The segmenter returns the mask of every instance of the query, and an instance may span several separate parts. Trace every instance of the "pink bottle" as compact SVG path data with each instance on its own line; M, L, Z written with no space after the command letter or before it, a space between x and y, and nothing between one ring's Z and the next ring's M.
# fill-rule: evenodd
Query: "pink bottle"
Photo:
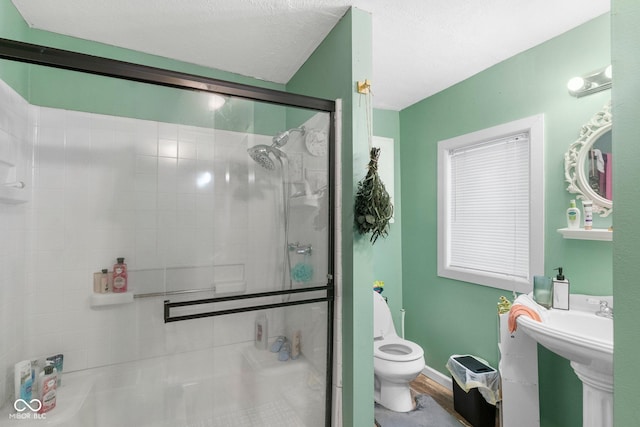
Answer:
M117 262L113 268L113 277L112 292L117 293L123 293L127 291L127 266L124 262L124 258L117 258Z

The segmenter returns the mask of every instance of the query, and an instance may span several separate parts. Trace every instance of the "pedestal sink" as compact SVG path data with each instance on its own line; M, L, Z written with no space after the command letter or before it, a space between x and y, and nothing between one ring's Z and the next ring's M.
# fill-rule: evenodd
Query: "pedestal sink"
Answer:
M612 297L599 297L571 294L570 303L571 309L567 311L551 309L547 311L541 323L525 316L520 316L517 320L518 328L551 351L569 360L572 367L583 384L583 427L613 427L613 319L598 316L594 314L599 310L599 300L605 300L612 306Z

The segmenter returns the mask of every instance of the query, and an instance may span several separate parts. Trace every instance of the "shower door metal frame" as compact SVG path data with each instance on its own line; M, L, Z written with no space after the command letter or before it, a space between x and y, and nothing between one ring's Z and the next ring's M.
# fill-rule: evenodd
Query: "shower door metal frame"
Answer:
M0 38L0 59L32 64L137 82L187 90L227 95L255 101L327 112L330 116L328 155L328 186L329 196L328 229L328 270L326 285L312 288L275 291L205 299L185 302L164 302L165 322L170 322L256 310L322 302L327 302L327 336L325 408L325 426L331 426L332 414L333 378L333 349L335 288L334 281L335 261L334 257L335 249L335 199L335 137L336 103L335 101L226 81L208 77L159 68L34 44L4 38ZM327 295L322 297L214 311L191 315L170 317L170 307L205 304L254 298L296 294L307 292L317 292L325 290Z

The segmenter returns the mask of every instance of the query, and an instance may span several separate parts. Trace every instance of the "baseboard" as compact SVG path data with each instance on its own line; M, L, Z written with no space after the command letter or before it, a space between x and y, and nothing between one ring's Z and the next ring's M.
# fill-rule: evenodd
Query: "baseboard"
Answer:
M428 366L424 366L426 367L422 370L422 374L426 376L430 379L447 388L451 390L453 385L452 386L452 381L450 377L445 375L438 371Z

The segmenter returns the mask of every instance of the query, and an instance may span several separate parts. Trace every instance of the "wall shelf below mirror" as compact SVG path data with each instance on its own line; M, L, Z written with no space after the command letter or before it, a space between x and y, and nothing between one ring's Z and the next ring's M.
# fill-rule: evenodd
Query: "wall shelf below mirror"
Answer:
M613 232L608 229L602 229L594 228L590 230L585 230L584 228L574 229L565 228L561 228L557 230L566 239L592 240L609 241L613 241Z

